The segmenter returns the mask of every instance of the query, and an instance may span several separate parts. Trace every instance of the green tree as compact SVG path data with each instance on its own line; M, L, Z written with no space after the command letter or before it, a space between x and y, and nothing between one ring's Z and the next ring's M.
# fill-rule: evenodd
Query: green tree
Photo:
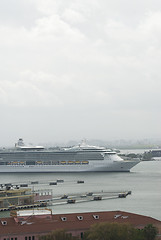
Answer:
M94 225L86 232L84 236L84 240L144 240L144 238L143 231L136 229L130 225L128 224L110 223L101 223Z
M77 240L80 238L76 237L73 237L72 234L68 233L64 230L56 230L46 235L41 236L40 235L39 240Z
M158 232L157 228L151 224L147 224L149 225L145 226L143 230L144 234L146 240L154 240L155 239Z
M134 228L131 228L128 234L128 239L131 240L145 240L143 230L138 229Z

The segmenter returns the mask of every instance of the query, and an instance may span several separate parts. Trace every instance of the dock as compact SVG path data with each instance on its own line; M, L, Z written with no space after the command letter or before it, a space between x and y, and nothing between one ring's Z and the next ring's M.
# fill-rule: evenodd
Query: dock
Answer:
M0 212L8 211L19 210L30 209L42 207L47 207L47 203L43 202L44 203L37 203L33 204L25 205L11 206L3 208L0 208Z
M67 204L72 204L96 201L108 200L120 198L121 199L126 197L131 194L131 191L124 190L112 191L93 191L89 190L89 192L69 193L65 193L61 195L53 195L53 189L59 184L64 184L64 179L59 179L55 180L53 179L49 181L33 181L22 183L12 183L0 184L0 212L7 211L23 209L35 208L40 207L55 206ZM79 180L71 182L65 182L65 184L85 184L84 180ZM45 187L50 185L50 190Z
M52 199L49 204L53 206L62 205L72 203L79 203L95 201L107 200L121 198L125 198L132 193L131 192L131 191L106 192L101 191L99 192L95 192L79 193L70 195L66 194L57 196L52 198Z

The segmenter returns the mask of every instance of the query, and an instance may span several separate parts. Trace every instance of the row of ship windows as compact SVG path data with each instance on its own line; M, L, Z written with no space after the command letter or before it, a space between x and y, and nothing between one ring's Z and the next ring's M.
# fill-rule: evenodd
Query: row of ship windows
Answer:
M15 157L17 156L13 157L12 155L11 159L10 157L4 157L1 159L0 160L3 161L3 160L7 161L7 159L10 159L12 161L14 161L24 159L26 162L27 160L30 161L32 159L36 161L38 159L42 160L40 161L47 160L53 160L51 161L57 160L61 161L62 160L63 162L63 159L79 161L82 159L83 160L87 160L85 159L92 160L101 160L105 158L98 156L90 156L74 157L76 158L72 157L58 157L54 158L46 157L46 158L44 157L42 158L38 156L36 157L30 157L28 156L20 158L22 157Z
M13 155L18 156L33 155L34 157L34 155L39 156L61 156L59 155L64 156L71 155L69 156L80 155L99 155L102 153L90 152L85 152L81 153L77 152L73 153L75 152L71 153L73 152L57 152L59 153L53 152L41 152L43 153L37 152L0 152L1 155L5 156L9 156Z
M69 154L71 155L65 154L57 154L59 155L55 154L54 155L52 154L28 154L30 153L24 154L16 154L12 153L14 154L2 154L1 153L0 158L8 159L6 158L11 158L15 159L20 158L18 159L23 158L27 159L30 158L37 159L37 158L41 159L39 158L47 159L51 158L54 159L52 158L58 159L59 157L59 159L63 158L67 157L65 158L71 158L69 159L74 158L72 159L77 158L87 158L91 159L92 157L92 159L97 158L95 159L101 158L102 160L103 156L100 154Z
M78 165L85 164L89 164L89 161L68 161L52 162L51 160L51 162L35 161L37 162L32 161L28 162L27 161L25 162L0 162L0 165Z

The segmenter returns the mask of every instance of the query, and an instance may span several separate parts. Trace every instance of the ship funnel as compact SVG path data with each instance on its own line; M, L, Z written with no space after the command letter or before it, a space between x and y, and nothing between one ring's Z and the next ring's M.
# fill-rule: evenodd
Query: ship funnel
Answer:
M25 145L22 138L19 138L18 142L15 144L15 147L20 147L25 146Z

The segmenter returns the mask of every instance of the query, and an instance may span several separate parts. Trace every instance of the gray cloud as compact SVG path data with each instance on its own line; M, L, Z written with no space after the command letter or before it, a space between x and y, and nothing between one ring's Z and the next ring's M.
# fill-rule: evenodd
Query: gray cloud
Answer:
M0 141L0 145L12 142L20 136L36 142L45 142L66 141L71 139L92 138L98 138L107 140L115 138L133 138L156 137L160 136L159 126L161 98L160 91L161 87L160 74L161 50L161 2L156 0L142 1L121 1L89 0L65 1L39 0L29 1L25 0L17 1L2 1L0 5L0 52L0 69L1 73L0 84L1 131L3 136Z

